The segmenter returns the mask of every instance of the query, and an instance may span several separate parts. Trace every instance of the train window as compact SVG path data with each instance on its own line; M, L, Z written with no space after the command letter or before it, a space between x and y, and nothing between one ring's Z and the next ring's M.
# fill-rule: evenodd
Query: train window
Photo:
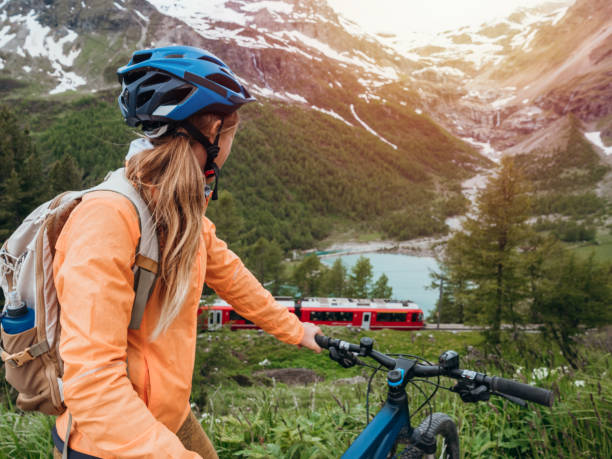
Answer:
M421 314L417 313L412 313L412 320L413 322L417 322L420 321L419 315Z
M310 316L310 320L327 321L332 321L351 322L353 318L353 312L337 311L311 311Z
M407 314L405 313L390 313L378 312L377 315L377 321L382 322L405 322L407 318Z
M233 310L231 310L230 313L230 321L244 320L245 324L252 324L252 322L246 319L237 313Z

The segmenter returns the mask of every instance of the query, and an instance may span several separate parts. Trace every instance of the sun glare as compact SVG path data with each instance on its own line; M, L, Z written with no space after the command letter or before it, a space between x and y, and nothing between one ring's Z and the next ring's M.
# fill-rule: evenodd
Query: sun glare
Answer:
M481 0L375 0L328 0L329 5L345 17L354 21L371 33L392 33L402 37L414 33L435 33L471 25L477 25L495 18L504 17L512 13L516 8L524 6L529 7L545 3L546 0L507 0L503 1Z

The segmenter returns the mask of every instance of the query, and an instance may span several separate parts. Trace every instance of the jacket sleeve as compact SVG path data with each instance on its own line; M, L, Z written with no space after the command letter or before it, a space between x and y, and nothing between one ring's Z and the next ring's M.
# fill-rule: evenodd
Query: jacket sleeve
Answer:
M87 197L71 214L57 242L54 263L54 276L61 309L61 326L60 353L64 363L64 393L65 403L81 433L100 449L114 456L125 458L151 458L155 457L198 458L197 454L186 450L176 435L155 418L133 388L127 374L127 336L134 294L132 267L139 235L137 213L128 200L113 193L105 193L95 197Z
M273 335L280 340L290 344L299 344L302 339L304 332L300 320L285 307L278 304L270 294L244 265L240 259L228 248L225 242L216 237L215 225L205 217L203 230L207 253L206 283L212 288L224 299L242 316L250 320L269 334Z

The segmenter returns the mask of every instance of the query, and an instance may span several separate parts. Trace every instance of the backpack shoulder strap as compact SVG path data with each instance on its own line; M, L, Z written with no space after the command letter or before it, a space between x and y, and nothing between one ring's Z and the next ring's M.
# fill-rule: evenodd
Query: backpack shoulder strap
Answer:
M135 208L139 217L140 238L136 252L134 271L134 286L135 296L129 328L136 329L140 327L146 304L153 290L157 278L159 257L159 247L155 224L148 206L135 188L125 175L125 168L120 168L110 173L102 183L86 191L88 192L99 191L112 191L120 194L127 198Z

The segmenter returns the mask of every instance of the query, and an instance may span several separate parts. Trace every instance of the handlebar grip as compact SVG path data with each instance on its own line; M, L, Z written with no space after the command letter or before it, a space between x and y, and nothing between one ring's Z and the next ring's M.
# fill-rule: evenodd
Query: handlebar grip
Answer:
M324 335L318 334L317 333L314 337L316 343L322 348L328 349L329 347L329 342L330 338Z
M490 387L491 390L513 396L540 404L546 406L552 406L553 402L553 394L551 391L541 388L521 383L516 381L498 377L492 377Z

